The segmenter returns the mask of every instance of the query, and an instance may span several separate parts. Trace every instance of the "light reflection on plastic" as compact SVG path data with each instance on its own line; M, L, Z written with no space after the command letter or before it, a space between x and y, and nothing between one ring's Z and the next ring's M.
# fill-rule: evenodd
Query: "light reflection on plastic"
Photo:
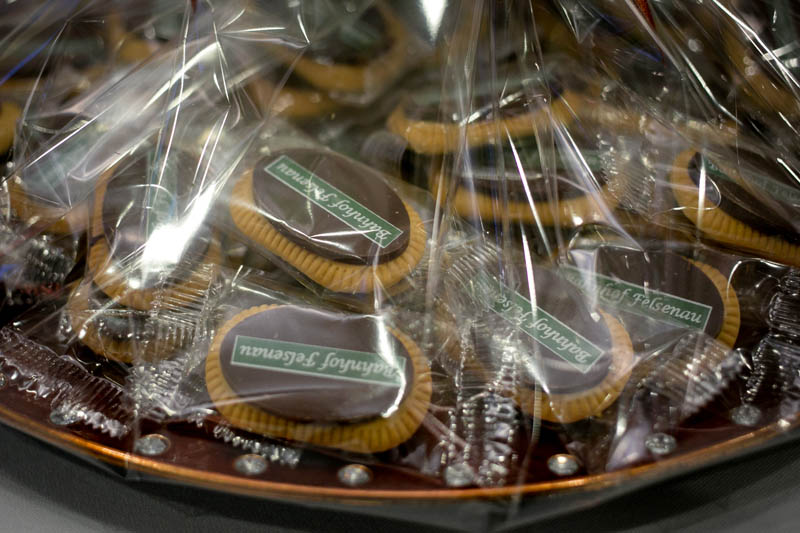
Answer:
M447 0L420 0L420 7L425 16L427 27L430 35L433 39L437 36L444 14L447 3Z
M394 367L400 373L401 383L398 393L392 404L381 416L385 417L389 417L399 409L399 405L404 396L408 386L406 379L407 374L400 371L399 365L397 365L397 354L390 340L390 336L393 336L388 327L383 316L379 316L376 320L380 326L377 340L378 350L378 355L388 364ZM411 360L407 360L407 364L413 364Z
M198 232L204 221L213 201L214 190L210 188L205 192L198 196L193 207L185 218L177 223L163 225L155 229L145 245L142 257L142 267L144 272L158 272L178 263L187 247L189 240Z

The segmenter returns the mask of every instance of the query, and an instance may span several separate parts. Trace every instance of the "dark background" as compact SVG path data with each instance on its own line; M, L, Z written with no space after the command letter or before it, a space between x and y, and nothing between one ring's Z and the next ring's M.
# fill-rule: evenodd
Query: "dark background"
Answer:
M118 472L110 471L50 447L0 424L0 531L145 531L149 532L210 531L310 531L343 532L364 531L429 533L439 528L348 512L232 496L168 484L127 480ZM764 451L664 483L637 489L602 504L583 503L590 507L510 530L529 531L720 531L749 532L800 531L800 443L784 443ZM476 531L524 520L532 511L553 512L575 501L543 497L535 500L535 510L525 503L521 507L486 504L460 506L367 508L366 513L388 512L398 517L430 519L442 524L465 525ZM509 508L519 510L515 516L505 516Z

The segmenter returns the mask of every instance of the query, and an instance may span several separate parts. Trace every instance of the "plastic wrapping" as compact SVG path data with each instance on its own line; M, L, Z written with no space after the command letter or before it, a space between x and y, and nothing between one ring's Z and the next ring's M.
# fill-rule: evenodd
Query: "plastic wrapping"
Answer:
M87 2L0 3L0 149L4 162L0 233L4 297L0 335L0 419L68 448L144 472L211 487L280 498L329 498L343 505L370 500L491 500L484 513L518 523L548 514L532 501L544 494L585 489L593 502L627 488L726 458L792 431L800 414L800 323L800 268L797 53L800 13L791 2L579 0L476 2L303 1ZM503 524L489 519L452 527Z

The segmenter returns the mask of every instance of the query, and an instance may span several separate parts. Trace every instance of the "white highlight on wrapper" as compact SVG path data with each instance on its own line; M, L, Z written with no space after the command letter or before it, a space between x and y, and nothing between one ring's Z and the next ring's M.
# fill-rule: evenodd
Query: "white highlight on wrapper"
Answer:
M424 13L428 31L431 37L435 39L438 34L447 4L447 0L420 0L421 7Z
M186 215L176 223L163 225L155 229L145 244L142 256L142 270L147 273L154 273L167 270L179 263L192 238L200 229L206 218L214 199L214 189L210 188L203 193L197 196L191 208Z

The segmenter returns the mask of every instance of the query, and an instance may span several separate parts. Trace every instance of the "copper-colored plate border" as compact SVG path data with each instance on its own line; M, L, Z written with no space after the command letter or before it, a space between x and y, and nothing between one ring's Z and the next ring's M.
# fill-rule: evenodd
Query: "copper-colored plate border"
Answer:
M222 490L257 497L290 497L306 499L334 499L350 503L381 500L456 500L472 498L500 498L518 495L575 490L596 490L632 479L640 479L644 476L656 476L676 471L682 472L747 450L800 425L800 419L795 419L792 423L778 422L724 442L653 463L613 472L559 480L505 487L487 488L415 490L381 490L332 488L297 485L250 479L178 466L115 449L45 425L17 413L0 405L0 421L50 443L113 465L133 469L140 472L215 490Z

